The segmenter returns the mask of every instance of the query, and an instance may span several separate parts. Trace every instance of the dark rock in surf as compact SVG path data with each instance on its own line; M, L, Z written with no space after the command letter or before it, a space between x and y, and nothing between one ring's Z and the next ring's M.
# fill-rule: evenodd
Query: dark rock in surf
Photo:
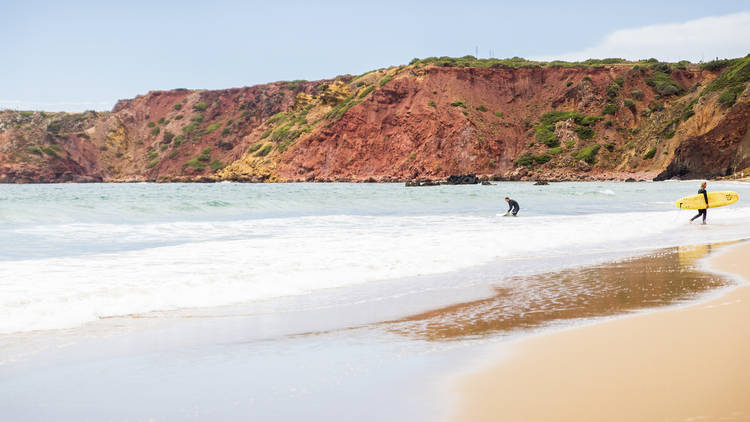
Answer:
M474 174L468 174L464 175L450 175L446 181L446 184L454 185L465 184L478 184L482 181Z

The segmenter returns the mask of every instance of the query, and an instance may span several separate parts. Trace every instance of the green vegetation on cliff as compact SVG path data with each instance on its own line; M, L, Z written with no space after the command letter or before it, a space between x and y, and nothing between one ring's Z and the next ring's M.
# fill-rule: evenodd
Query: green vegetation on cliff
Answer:
M262 157L268 155L270 152L272 148L272 145L270 144L265 144L257 151L255 155L258 156Z
M549 162L552 158L550 154L542 153L544 154L535 154L527 153L522 155L515 160L515 163L522 166L531 167L537 164L543 164Z
M183 168L189 166L190 166L199 171L205 170L207 164L210 160L211 147L205 147L202 151L198 156L193 158L189 160L183 164Z
M343 116L350 108L358 104L359 104L360 100L354 100L354 95L351 95L338 104L329 112L324 117L328 119L336 120Z
M47 132L51 133L52 134L58 134L61 128L61 122L59 121L51 121L47 126Z
M213 160L210 164L210 169L214 172L215 172L225 167L226 165L222 162L219 160Z
M477 58L472 55L462 56L457 58L444 56L440 57L428 57L423 59L415 58L408 64L413 65L424 65L431 64L444 67L465 67L488 68L511 68L515 69L522 68L545 67L599 67L607 65L630 63L624 59L618 58L590 59L583 61L572 62L562 61L535 61L519 57L501 59L495 58Z
M737 98L743 93L745 89L745 85L743 83L742 85L738 85L727 88L722 92L718 99L719 103L726 107L731 107L735 103Z
M591 139L595 136L595 132L591 127L587 126L579 126L574 129L574 130L578 137L582 140L587 140Z
M551 148L559 146L559 142L554 132L554 125L540 125L535 128L536 134L536 139L540 142Z
M611 84L607 89L607 96L610 101L614 100L618 95L620 87L620 85L616 84Z
M447 57L448 56L438 57L430 57L422 59L414 59L409 63L412 65L421 65L432 64L445 67L482 67L487 68L508 67L512 68L529 67L534 67L539 66L540 62L536 62L518 57L507 59L478 59L470 54L459 58Z
M536 61L518 57L500 59L496 58L477 58L471 54L461 57L428 57L423 59L415 58L408 64L420 66L429 64L444 67L502 68L510 68L514 69L523 68L548 67L583 67L600 68L605 66L620 65L638 66L635 69L650 67L667 73L673 69L684 69L693 64L688 61L682 61L675 63L660 62L654 58L635 61L630 61L620 58L589 59L582 61L563 61L559 60L549 61ZM620 77L615 79L615 83L622 87L624 81Z
M368 87L362 91L362 93L357 97L360 99L364 98L365 97L376 88L374 86L370 86Z
M725 65L726 69L709 84L706 89L708 92L721 90L721 89L750 81L750 54L749 54L743 58L740 58L722 61Z
M719 98L719 102L726 107L733 105L738 97L744 92L747 83L750 82L750 54L742 58L720 61L717 65L721 64L726 69L705 88L701 95L716 91L722 91Z
M44 154L57 158L61 157L60 153L62 152L62 148L58 145L51 145L43 147L42 146L41 150Z
M614 115L617 113L618 109L617 105L616 105L612 103L609 103L605 105L605 106L602 110L602 114L605 115Z
M589 164L594 164L596 161L596 155L600 149L600 145L596 144L597 145L592 145L588 147L583 148L576 153L575 155L575 159L583 161Z
M559 147L560 143L555 134L555 124L561 121L572 120L576 126L574 130L581 140L594 138L595 132L590 126L603 119L598 116L591 116L575 111L562 111L554 110L544 114L539 117L540 124L536 126L535 131L537 140L551 148Z
M662 71L655 71L650 78L646 79L646 83L654 88L656 92L663 96L678 95L683 93L684 89L671 78L670 75Z
M210 125L205 129L204 134L207 134L212 132L219 128L222 124L219 122L217 122Z

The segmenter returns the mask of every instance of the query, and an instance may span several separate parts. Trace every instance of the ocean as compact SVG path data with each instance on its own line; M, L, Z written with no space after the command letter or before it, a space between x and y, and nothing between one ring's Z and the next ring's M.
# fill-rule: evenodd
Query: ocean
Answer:
M253 302L400 279L396 294L417 277L422 288L426 277L463 271L494 264L501 264L503 276L546 271L548 257L565 257L555 267L580 265L597 252L633 254L662 247L750 238L750 206L742 201L734 206L709 210L709 227L686 225L693 212L675 209L673 200L697 192L697 182L630 183L554 183L546 187L518 182L484 185L407 188L400 184L123 184L0 185L0 279L4 290L0 300L0 333L73 327L104 317ZM739 190L741 198L750 197L750 185L738 183L710 183L710 190ZM520 217L501 217L507 209L505 195L521 202ZM514 266L506 263L523 258L525 263Z
M407 187L402 184L110 184L0 185L0 347L0 375L4 375L0 411L21 416L42 384L55 390L46 413L43 406L29 420L55 416L62 420L78 420L75 407L65 408L68 393L62 386L73 365L89 362L83 373L96 373L101 382L86 383L89 396L116 394L111 384L132 376L134 368L160 374L164 388L155 394L173 405L188 397L199 411L196 419L241 419L232 406L248 406L254 416L293 420L343 395L352 400L346 409L355 413L365 406L349 390L391 392L393 379L410 379L392 392L417 391L443 353L461 361L451 350L553 326L573 325L584 319L612 316L693 299L728 283L696 275L698 263L683 264L688 256L697 259L706 254L689 248L750 238L750 183L709 182L709 191L738 190L740 203L708 211L708 225L687 224L695 212L674 208L675 199L697 193L699 181L661 182L563 182L538 187L529 182L501 182L491 185ZM183 414L154 402L138 410L110 403L87 415L173 418ZM373 405L369 420L408 415L431 420L429 405L403 399L388 412ZM185 396L185 373L208 382L217 391L234 390L222 396ZM521 203L519 217L504 217L506 195ZM244 384L236 368L247 369L249 379L266 381ZM112 360L118 356L114 369L96 366ZM168 365L158 364L154 354L167 356ZM59 369L29 378L50 365ZM136 394L138 380L132 380L128 392ZM286 372L291 361L299 372ZM623 282L622 273L636 274ZM679 273L685 279L675 288Z

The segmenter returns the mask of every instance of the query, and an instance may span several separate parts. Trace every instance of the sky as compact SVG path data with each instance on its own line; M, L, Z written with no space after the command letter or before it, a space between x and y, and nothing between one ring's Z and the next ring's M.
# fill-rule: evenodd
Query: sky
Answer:
M572 0L560 1L389 1L233 1L229 0L173 1L70 1L0 0L0 108L58 111L109 110L118 99L130 98L155 90L179 88L216 89L245 86L281 80L315 80L407 63L414 57L476 55L502 58L517 56L543 60L618 57L630 59L654 58L671 61L740 57L750 53L750 1L662 1L596 2Z

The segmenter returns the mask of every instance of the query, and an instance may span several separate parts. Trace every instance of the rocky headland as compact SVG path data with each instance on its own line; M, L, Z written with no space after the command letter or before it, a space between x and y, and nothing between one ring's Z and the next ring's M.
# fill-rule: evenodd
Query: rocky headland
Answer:
M0 111L0 183L69 182L206 182L227 180L252 182L347 181L365 182L442 180L453 174L475 174L483 180L627 180L723 177L750 168L750 55L742 58L700 64L659 62L653 59L630 63L617 59L593 60L579 63L533 62L522 59L429 58L356 76L346 75L319 81L288 81L224 90L187 90L153 91L132 99L119 101L111 112L58 113L8 110Z

